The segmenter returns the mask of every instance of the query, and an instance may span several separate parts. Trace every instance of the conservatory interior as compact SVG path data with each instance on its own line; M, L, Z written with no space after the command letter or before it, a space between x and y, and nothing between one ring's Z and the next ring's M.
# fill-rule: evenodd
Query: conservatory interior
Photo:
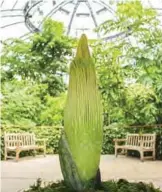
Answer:
M1 92L0 96L1 114L1 192L162 192L162 0L48 0L1 0L0 4L1 10Z

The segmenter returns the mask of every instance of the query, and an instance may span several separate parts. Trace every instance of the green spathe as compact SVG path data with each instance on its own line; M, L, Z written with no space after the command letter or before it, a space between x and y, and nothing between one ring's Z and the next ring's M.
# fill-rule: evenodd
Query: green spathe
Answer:
M102 108L100 96L99 92L97 87L96 78L95 66L91 58L89 50L86 36L83 34L80 39L77 50L76 56L71 64L70 69L70 76L68 93L66 105L64 115L64 123L65 133L71 154L81 181L86 183L95 177L99 166L101 149L102 145Z

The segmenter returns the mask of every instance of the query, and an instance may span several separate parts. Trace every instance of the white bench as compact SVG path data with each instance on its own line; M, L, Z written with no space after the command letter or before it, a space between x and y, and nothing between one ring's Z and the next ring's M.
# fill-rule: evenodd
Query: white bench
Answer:
M118 149L122 149L123 150L127 153L128 150L134 150L139 151L141 160L142 162L145 159L151 159L155 160L155 150L156 138L156 134L128 134L126 138L127 139L114 139L115 143L115 154L116 158L118 154ZM152 152L152 156L144 156L145 151L146 152ZM119 142L125 142L125 144L123 145L119 145Z
M25 151L42 149L43 151L44 157L46 154L46 143L45 139L36 139L34 133L4 133L4 159L7 160L7 158L16 158L16 161L20 160L19 159L19 155L21 151ZM15 151L16 153L16 157L14 156L8 156L8 152L11 151Z

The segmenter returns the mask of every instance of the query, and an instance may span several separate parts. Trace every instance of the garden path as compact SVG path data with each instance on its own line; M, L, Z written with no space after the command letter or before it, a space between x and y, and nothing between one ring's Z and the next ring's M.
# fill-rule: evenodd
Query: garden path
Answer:
M41 178L45 181L54 181L61 180L62 176L60 168L58 155L48 155L45 159L43 156L31 157L21 158L18 163L12 160L5 161L1 161L1 192L17 192L23 190L21 189L26 189L35 182L37 178ZM127 179L130 181L138 181L153 182L155 186L162 188L162 161L150 161L148 160L142 163L139 159L135 158L122 156L118 156L118 158L115 158L114 155L103 155L101 158L100 170L101 169L102 180L116 179L123 178Z

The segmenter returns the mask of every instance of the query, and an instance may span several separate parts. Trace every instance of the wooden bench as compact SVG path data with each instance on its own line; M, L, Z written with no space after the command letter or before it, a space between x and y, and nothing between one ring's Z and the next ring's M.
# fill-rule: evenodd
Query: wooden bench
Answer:
M115 139L115 154L116 158L118 154L118 149L122 149L126 154L127 156L127 151L130 150L134 150L139 151L140 155L141 162L142 161L145 159L151 159L155 160L155 150L156 138L156 134L141 134L143 135L137 134L128 134L126 138L127 139ZM152 152L152 156L144 156L145 151L146 152ZM126 142L125 143L124 145L120 145L118 144L122 142Z
M4 133L4 153L5 151L4 157L6 161L8 157L9 158L16 158L16 161L20 160L19 159L19 155L21 151L25 151L34 150L35 153L35 150L42 149L43 151L44 157L46 154L46 143L45 139L36 139L34 133ZM8 156L8 152L11 151L17 152L16 153L16 157L14 156Z

